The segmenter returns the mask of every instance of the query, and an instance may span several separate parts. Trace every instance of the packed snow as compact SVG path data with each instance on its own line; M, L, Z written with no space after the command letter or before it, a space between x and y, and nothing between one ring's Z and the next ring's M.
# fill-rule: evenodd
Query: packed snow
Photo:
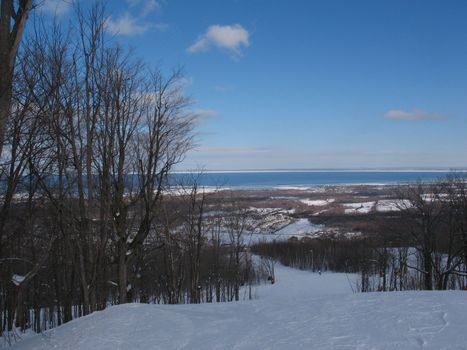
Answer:
M12 350L43 350L47 349L78 350L99 349L103 350L168 349L354 349L467 349L467 333L464 328L467 317L467 293L460 291L429 292L351 293L356 276L336 273L313 273L276 266L276 284L258 287L254 292L256 299L230 303L187 305L161 305L129 304L110 307L104 311L97 312L31 338L19 342Z

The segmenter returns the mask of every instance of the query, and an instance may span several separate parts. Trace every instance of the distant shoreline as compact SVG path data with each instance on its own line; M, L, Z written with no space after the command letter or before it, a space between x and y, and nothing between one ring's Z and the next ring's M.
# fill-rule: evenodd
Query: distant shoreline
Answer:
M440 170L434 171L411 171L407 170L403 171L385 171L376 169L372 171L359 171L355 170L347 171L340 170L302 171L265 171L205 172L198 173L193 176L192 173L182 172L175 173L171 175L174 185L181 184L189 185L196 182L200 186L214 188L218 187L236 189L274 189L294 188L298 189L315 188L318 186L361 186L366 185L373 186L394 185L420 182L433 182L446 177L454 172ZM464 176L467 172L464 170L456 173Z
M432 169L427 168L421 169L381 169L375 168L377 169L289 169L280 169L250 170L195 170L197 169L189 170L179 170L172 172L176 174L186 174L197 173L212 174L223 173L227 174L242 173L467 173L467 168L450 168L442 169L438 168Z
M341 188L364 187L377 188L375 187L384 188L396 187L398 186L411 184L413 182L395 182L393 183L350 183L328 184L321 184L299 185L294 186L292 185L279 185L271 186L267 185L259 186L224 186L202 185L199 187L201 192L210 193L225 191L236 191L240 192L257 191L285 192L286 191L306 191L315 190L319 188L323 189L324 193L326 189ZM173 188L177 189L177 185Z

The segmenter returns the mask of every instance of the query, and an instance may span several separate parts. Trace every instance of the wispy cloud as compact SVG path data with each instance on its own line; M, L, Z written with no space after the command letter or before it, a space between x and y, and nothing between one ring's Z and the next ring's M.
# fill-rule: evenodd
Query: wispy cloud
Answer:
M384 113L384 117L388 119L393 119L410 121L423 120L439 120L446 119L448 116L438 113L428 112L421 110L408 111L400 110L390 110Z
M191 112L196 116L197 116L201 118L214 118L219 116L220 114L218 111L210 109L203 109L199 108L201 109L195 109Z
M198 125L204 124L206 122L210 119L217 118L221 115L218 111L210 109L206 109L198 108L200 109L195 109L191 111L191 112L195 119L195 123Z
M140 8L141 16L143 17L155 11L160 9L161 5L159 1L155 0L126 0L127 4L132 8L136 7Z
M268 148L258 147L199 147L194 150L194 152L202 154L208 156L229 156L227 155L234 156L232 155L239 156L244 156L258 154L263 154L263 155L272 153L272 149Z
M160 9L160 2L155 0L126 0L128 7L128 11L117 17L109 17L106 22L106 29L111 33L115 35L134 36L143 34L150 30L164 31L169 27L165 24L151 22L144 19L150 14ZM133 15L136 11L139 15Z
M225 50L235 57L241 57L241 48L250 46L249 33L245 28L238 24L233 25L213 25L208 28L205 34L202 35L186 50L190 53L197 53L207 51L213 47L216 47Z
M61 16L65 14L71 10L72 6L72 5L71 1L63 0L43 0L39 9L45 13L58 16Z
M115 19L109 17L106 22L106 29L111 33L115 35L119 35L130 36L139 35L143 34L153 27L152 23L143 22L138 19L130 14L126 13L121 16Z

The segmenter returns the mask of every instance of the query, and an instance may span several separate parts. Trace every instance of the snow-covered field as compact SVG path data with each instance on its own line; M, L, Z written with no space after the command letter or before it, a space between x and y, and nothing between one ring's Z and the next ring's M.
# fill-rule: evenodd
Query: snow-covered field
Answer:
M307 199L303 199L299 200L300 202L309 206L325 206L334 202L335 200L334 198L331 198L327 199L319 199L315 200Z
M333 273L317 274L276 266L276 284L258 287L255 291L256 300L231 303L188 305L156 305L130 304L112 307L74 321L43 334L22 341L12 348L16 350L57 349L65 350L116 349L124 350L153 349L467 349L467 333L465 329L467 318L467 293L462 291L434 292L404 292L352 294L351 287L356 277Z
M300 239L306 237L311 238L320 236L323 232L326 226L311 223L307 218L294 218L290 215L296 211L293 209L261 208L250 207L248 211L259 214L248 219L244 232L242 234L242 242L247 245L250 245L261 242L269 242L283 240L287 240L293 237ZM234 239L230 236L236 232L230 232L228 227L223 226L219 235L219 239L225 244L230 244ZM219 215L220 212L211 212L206 215Z
M254 237L253 241L263 241L286 240L295 237L299 239L305 237L314 237L316 233L320 232L324 229L324 225L317 225L312 223L307 219L298 219L283 227L274 233L269 235L261 234L253 235Z
M288 223L283 224L279 229L273 232L265 232L261 233L255 232L244 232L243 241L246 245L251 245L262 242L284 241L294 237L298 239L301 239L305 237L315 238L321 235L324 229L324 226L311 223L308 219L302 219L296 219ZM224 230L221 235L222 241L227 244L231 241L228 230Z
M410 208L413 205L407 200L378 200L377 202L376 209L377 211L382 212L399 211L402 209Z
M345 203L344 206L346 208L345 211L346 214L353 214L355 213L364 214L368 213L374 208L375 202L364 202L360 203Z
M375 201L358 203L344 203L345 213L348 214L356 214L354 213L362 214L366 214L370 212L374 209L379 212L386 212L399 211L405 208L409 208L412 206L408 200L388 200L384 199Z

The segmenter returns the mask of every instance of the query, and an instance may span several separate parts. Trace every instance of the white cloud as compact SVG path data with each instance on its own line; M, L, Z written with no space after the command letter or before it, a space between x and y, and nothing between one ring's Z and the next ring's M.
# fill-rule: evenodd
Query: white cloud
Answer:
M388 119L392 119L412 121L419 120L438 120L447 118L445 115L437 113L427 112L420 110L409 111L399 110L390 110L384 113L384 117Z
M194 83L194 79L191 77L185 77L183 76L177 80L177 85L181 88L185 88L193 85Z
M150 13L154 11L159 9L160 8L160 4L155 0L149 0L145 2L145 5L143 9L144 13Z
M42 11L49 14L59 16L66 14L71 8L72 6L71 1L61 0L45 0L41 3L40 10Z
M147 16L155 11L159 10L161 6L160 1L156 0L126 0L128 7L128 11L116 18L109 17L106 22L106 29L113 34L118 35L132 36L144 34L146 32L154 29L159 31L163 31L167 30L168 24L150 22L145 20Z
M131 7L140 7L141 9L141 16L145 16L150 13L160 9L161 5L158 0L126 0L127 4Z
M143 21L133 16L128 13L126 13L114 20L111 16L106 21L106 29L113 34L118 35L132 36L144 34L144 33L153 28L158 28L154 24Z
M209 27L205 34L199 37L187 50L190 53L196 53L206 51L213 47L215 47L226 50L236 57L241 56L241 47L249 47L249 33L245 28L238 24L232 25L213 25Z
M202 118L212 118L217 117L219 116L219 112L211 109L195 109L191 112L196 116Z
M199 108L201 109L195 109L191 111L191 112L195 119L195 124L198 125L204 124L207 120L219 117L221 115L218 111L210 109L205 109Z

